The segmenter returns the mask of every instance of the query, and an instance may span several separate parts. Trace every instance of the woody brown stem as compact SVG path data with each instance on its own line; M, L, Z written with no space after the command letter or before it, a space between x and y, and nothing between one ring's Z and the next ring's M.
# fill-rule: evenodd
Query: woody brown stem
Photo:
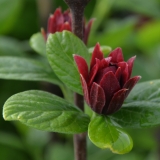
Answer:
M74 137L74 148L75 160L86 160L86 133L82 133L80 134L75 134ZM84 103L83 96L79 95L80 94L75 93L74 99L75 97L75 102L76 106L77 106L82 110L84 110Z
M84 25L83 21L83 17L84 9L90 0L64 0L69 7L71 11L72 17L72 32L78 37L82 40L84 39L83 32L83 25ZM80 134L75 134L74 137L74 144L75 160L86 160L86 133L82 133ZM84 101L83 96L82 96L77 93L76 92L74 98L75 101L75 105L83 111L84 111Z

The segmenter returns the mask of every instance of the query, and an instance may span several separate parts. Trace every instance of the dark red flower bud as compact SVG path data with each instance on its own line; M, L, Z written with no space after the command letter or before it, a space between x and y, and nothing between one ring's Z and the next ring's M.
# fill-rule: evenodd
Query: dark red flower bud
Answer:
M61 8L57 8L54 13L55 14L50 15L49 19L48 20L47 33L43 30L41 31L43 36L44 36L44 39L47 40L48 35L51 33L60 32L64 30L72 31L71 30L71 16L69 12L70 11L64 11L66 12L62 13Z
M42 28L41 32L45 40L47 40L47 38L50 33L61 32L64 30L67 30L72 32L72 20L71 15L69 11L70 10L68 10L63 13L62 14L61 8L57 8L54 13L55 14L50 15L49 19L48 20L47 34ZM84 25L84 43L87 44L88 39L92 24L94 20L92 19L87 23L89 24L85 26L85 22Z
M132 78L130 78L132 71L133 63L135 59L135 57L130 58L127 62L125 62L123 56L121 48L117 48L113 51L111 52L107 58L104 58L103 54L100 49L100 45L98 44L97 44L94 49L92 56L90 66L90 70L85 60L85 59L78 55L74 55L74 59L78 67L79 72L80 74L83 91L86 102L96 113L107 115L112 114L120 109L125 99L128 95L132 89L141 77L142 76L136 76Z

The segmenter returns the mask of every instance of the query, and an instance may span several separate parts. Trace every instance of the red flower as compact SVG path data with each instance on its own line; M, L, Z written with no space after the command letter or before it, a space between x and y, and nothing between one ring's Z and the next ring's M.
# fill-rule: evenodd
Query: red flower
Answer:
M41 30L42 34L43 35L45 40L47 40L48 34L52 33L52 34L56 32L62 32L63 30L67 30L72 32L72 24L71 26L72 20L71 15L69 11L70 10L68 10L63 13L62 14L61 8L59 8L55 10L54 14L51 15L48 20L48 24L47 33L44 31L44 29ZM85 44L87 44L88 38L90 31L93 21L93 19L91 19L88 24L89 25L84 26L84 40L83 40Z
M121 107L125 99L128 95L134 86L138 81L141 77L140 76L136 76L132 78L130 78L132 71L133 63L135 59L135 57L130 58L127 62L124 61L122 52L121 48L117 48L109 54L110 55L106 58L103 57L103 54L100 49L100 45L98 44L97 44L94 49L91 60L90 67L90 72L89 70L86 62L82 57L78 55L74 55L74 59L78 67L79 72L80 74L83 91L86 102L94 111L100 114L103 114L108 115L113 113L119 110Z

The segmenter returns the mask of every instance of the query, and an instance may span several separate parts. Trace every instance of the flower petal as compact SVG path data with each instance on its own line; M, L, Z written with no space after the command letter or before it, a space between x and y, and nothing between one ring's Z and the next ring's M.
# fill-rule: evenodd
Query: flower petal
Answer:
M96 59L102 60L103 58L103 54L101 50L100 51L100 46L98 42L95 47L93 52L91 61L90 66L90 71L92 68L96 63Z
M80 74L82 74L82 75L87 83L88 80L88 75L89 75L88 71L88 67L86 62L84 58L78 55L73 55L73 57L76 63Z
M123 87L124 88L125 88L129 90L126 92L126 98L130 92L135 85L141 78L141 76L136 76L132 78L127 81Z
M121 68L119 66L115 74L115 75L118 81L120 81L121 75L122 71L121 73Z
M134 61L136 57L135 55L134 57L132 57L127 61L128 67L128 77L130 78L132 71Z
M57 27L57 31L59 31L60 26L64 23L64 18L62 13L61 8L60 8L56 9L56 11L54 12L55 22Z
M111 62L114 63L118 63L124 61L123 54L122 53L122 49L120 48L116 48L116 49L112 51L109 55L109 57L113 57L112 58Z
M118 92L116 91L120 90L120 85L117 79L112 71L109 72L105 74L100 82L100 85L103 89L105 94L106 100L105 106L103 110L103 112L106 112L109 104L115 92Z
M42 27L41 29L41 33L44 38L45 42L47 39L47 35L44 29Z
M56 32L56 25L54 15L50 15L49 19L48 20L48 24L47 33L50 34L48 33L52 33Z
M99 84L101 80L105 74L111 71L114 73L116 72L116 67L114 66L110 66L108 67L107 67L101 70L98 70L98 72L96 76L94 81Z
M84 98L87 104L90 106L89 93L87 84L83 76L83 75L80 74L82 86L83 91L84 95Z
M108 67L111 60L111 57L109 57L102 59L100 62L100 67L98 68L102 69Z
M120 109L126 97L125 98L127 90L128 89L123 88L125 89L122 89L115 93L111 100L110 104L109 105L106 113L102 113L104 114L108 114L106 115L112 114Z
M62 32L63 30L67 30L71 32L71 25L67 22L65 22L61 27L59 31Z
M67 11L64 11L63 15L64 19L64 22L68 22L70 25L71 27L71 15L69 10L65 10Z
M98 59L96 59L96 63L91 70L89 74L89 78L88 85L89 87L91 85L98 71L100 64L100 60Z
M102 113L103 108L105 104L105 94L103 90L100 85L96 84L98 83L93 82L90 93L90 100L91 108L96 112L100 114Z
M121 78L120 83L121 81L121 87L123 87L123 86L127 81L129 77L127 76L129 75L128 72L128 64L125 62L119 62L118 65L121 69Z
M60 8L56 9L56 10L53 15L50 16L48 22L48 31L47 29L48 33L56 33L54 32L59 31L60 28L63 23L64 19L63 20L63 15L61 11L61 8Z
M89 35L92 25L94 21L94 19L91 19L88 23L86 27L85 26L84 35L84 43L87 44Z

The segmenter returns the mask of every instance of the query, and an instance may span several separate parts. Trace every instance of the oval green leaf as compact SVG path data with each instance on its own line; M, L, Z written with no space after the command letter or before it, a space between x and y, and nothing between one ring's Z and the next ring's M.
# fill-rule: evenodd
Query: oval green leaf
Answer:
M46 44L44 39L41 33L39 32L40 33L33 34L30 39L30 44L31 48L39 54L43 56L46 56Z
M160 88L159 90L160 84L160 80L152 80L154 81L149 81L140 83L136 85L128 97L126 102L120 110L111 116L110 117L119 124L123 127L132 128L146 128L155 126L160 125L160 100Z
M132 149L133 145L133 143L131 137L124 131L112 121L111 121L109 117L101 116L102 115L98 115L92 119L89 125L88 132L90 140L97 146L103 149L108 148L114 153L120 154L124 154L128 152Z
M0 57L0 78L3 79L22 80L40 81L44 81L52 83L59 85L62 84L58 78L54 73L48 64L40 62L40 61L17 57Z
M87 131L88 127L89 119L89 117L76 107L72 104L69 103L63 99L52 94L46 92L34 90L30 90L32 91L28 91L22 92L12 96L5 102L3 110L3 116L5 120L17 120L29 126L40 130L56 132L65 133L79 133Z
M23 48L22 45L24 42L21 42L16 39L10 37L0 36L0 56L17 56L19 57L26 56L26 53L25 53Z
M64 32L58 32L54 34L50 34L48 38L47 44L46 46L47 50L47 54L49 62L52 68L56 74L65 85L75 92L82 94L82 89L80 81L80 79L77 67L73 59L73 54L77 54L85 58L89 65L90 57L90 53L89 55L88 50L84 44L80 39L70 32L66 31L62 31Z

